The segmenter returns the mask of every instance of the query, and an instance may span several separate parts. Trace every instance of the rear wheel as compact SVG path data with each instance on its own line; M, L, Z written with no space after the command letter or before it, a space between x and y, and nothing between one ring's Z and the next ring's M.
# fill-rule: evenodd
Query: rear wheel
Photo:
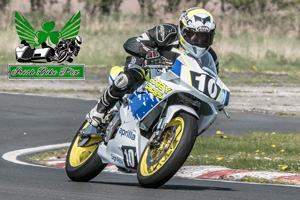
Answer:
M76 134L69 148L66 160L66 172L69 178L74 181L86 182L92 179L96 176L105 168L106 164L103 164L100 158L97 154L99 143L102 139L102 136L96 135L92 135L87 143L83 147L78 146L81 140L79 133L80 131L85 129L89 126L91 126L86 120Z
M158 147L154 147L150 148L149 146L146 147L140 159L137 172L138 181L142 186L154 188L162 186L165 183L176 173L183 164L191 151L195 141L197 133L197 122L195 117L189 114L185 113L181 113L175 117L168 123L162 136L161 145Z

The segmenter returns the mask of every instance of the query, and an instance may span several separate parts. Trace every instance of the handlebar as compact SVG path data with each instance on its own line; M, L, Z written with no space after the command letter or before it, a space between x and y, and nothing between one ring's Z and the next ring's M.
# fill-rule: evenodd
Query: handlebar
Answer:
M165 59L167 58L161 57L163 58L163 62L161 64L155 65L152 64L148 65L147 60L144 60L144 65L142 66L146 69L165 69L167 70L172 68L173 64L173 62L169 60Z
M144 65L144 68L149 69L169 69L173 66L159 65Z

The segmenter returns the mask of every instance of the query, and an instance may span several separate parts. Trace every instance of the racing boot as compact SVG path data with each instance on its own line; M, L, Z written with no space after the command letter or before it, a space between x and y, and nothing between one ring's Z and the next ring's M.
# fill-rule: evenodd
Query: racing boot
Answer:
M87 121L93 126L95 127L99 127L100 124L106 124L108 120L106 117L107 111L111 109L120 98L121 97L116 97L112 95L111 94L110 89L111 91L111 87L110 87L108 88L107 88L104 94L100 99L93 109L89 112L86 116Z
M88 113L87 112L86 118L87 120L92 126L97 127L102 123L105 123L104 119L108 108L103 102L103 98L101 98L92 110Z

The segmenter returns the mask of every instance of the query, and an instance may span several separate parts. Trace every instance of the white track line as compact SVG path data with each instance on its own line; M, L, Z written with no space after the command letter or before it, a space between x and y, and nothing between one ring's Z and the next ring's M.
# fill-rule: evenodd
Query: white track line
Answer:
M9 152L5 153L2 157L3 159L17 164L33 166L38 167L43 167L52 168L54 167L42 166L44 165L39 165L23 162L18 160L17 157L21 155L28 154L36 152L40 152L50 150L62 148L70 146L70 143L64 143L60 144L50 145L31 148L22 149ZM269 184L256 183L244 182L234 181L220 180L206 179L202 179L190 177L181 177L177 176L177 177L195 180L199 180L209 182L224 182L236 184L255 184L271 186L292 187L300 187L299 185L289 185ZM105 170L103 171L114 173L120 173L115 169L118 169L114 166L110 166ZM122 173L124 175L137 175L135 174L126 174ZM57 168L55 169L59 169L61 168Z
M45 151L54 149L58 149L70 146L70 143L61 143L63 144L59 144L43 146L31 148L22 149L9 152L5 153L2 157L3 159L8 161L11 162L18 164L34 166L41 167L48 167L46 166L33 164L25 162L20 161L16 158L21 155L28 154L32 153Z

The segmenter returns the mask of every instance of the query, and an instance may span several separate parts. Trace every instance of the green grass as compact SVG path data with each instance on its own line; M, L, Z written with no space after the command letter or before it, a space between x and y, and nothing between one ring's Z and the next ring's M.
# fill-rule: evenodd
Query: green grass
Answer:
M218 135L210 137L198 137L192 151L185 164L186 165L213 165L224 166L229 168L238 169L263 170L272 171L300 172L300 151L299 147L300 139L300 134L253 133L240 136L230 136Z
M295 184L290 182L277 180L270 180L262 178L258 178L247 176L246 176L242 178L238 181L245 182L249 182L260 183L275 184L290 185L295 185Z
M275 115L285 116L300 117L300 114L292 112L286 113L288 112L276 112Z
M300 81L299 74L297 73L281 73L283 74L275 73L269 73L247 72L234 72L222 69L221 70L219 74L219 75L222 80L226 85L241 86L245 85L256 86L266 86L264 85L280 86L299 87Z
M64 149L55 150L41 153L37 154L35 154L35 155L31 157L28 157L25 159L31 162L45 165L48 163L42 162L42 160L48 159L52 157L58 157L58 158L62 156L62 155L66 155L68 151L68 148L62 148Z
M300 50L300 40L297 36L291 37L287 37L268 34L257 32L259 33L252 33L246 32L234 38L222 36L222 34L216 34L215 48L220 58L220 67L229 71L238 72L242 72L265 73L269 72L286 73L292 73L299 72L300 66L300 57L294 53Z

